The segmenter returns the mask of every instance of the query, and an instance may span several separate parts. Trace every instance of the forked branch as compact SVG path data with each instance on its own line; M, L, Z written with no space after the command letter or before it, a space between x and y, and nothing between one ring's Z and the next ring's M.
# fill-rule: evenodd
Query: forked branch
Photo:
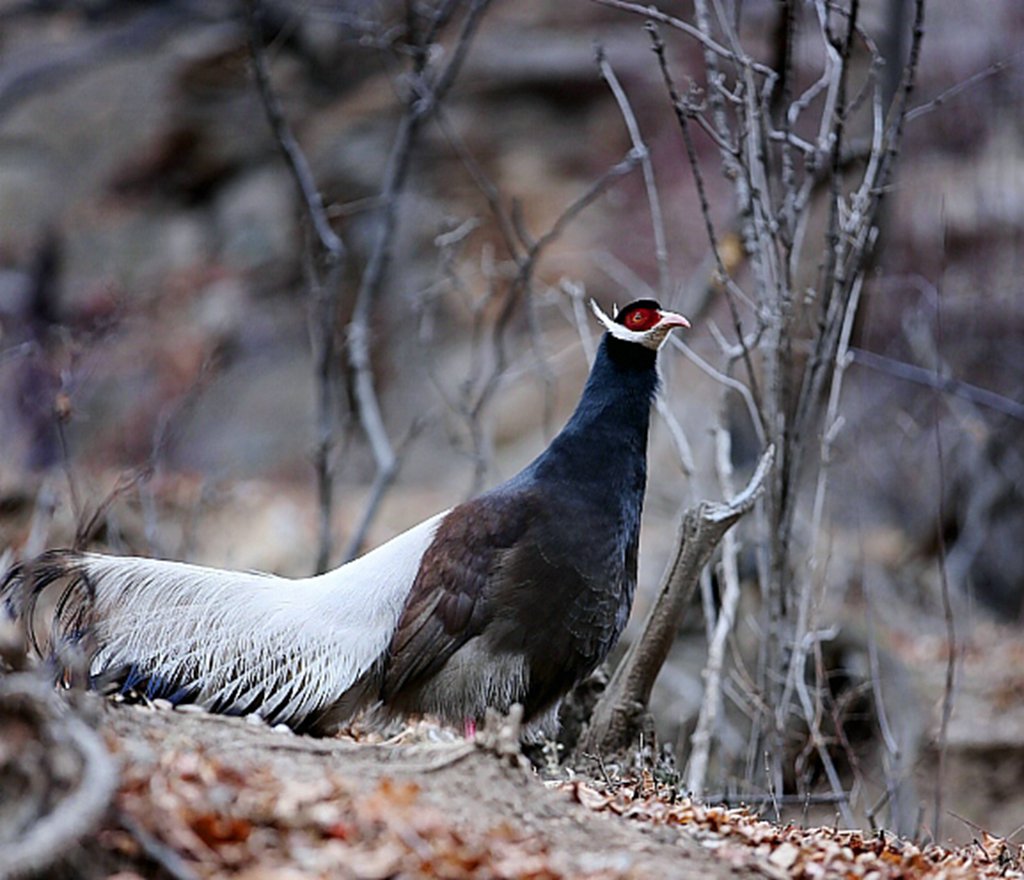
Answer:
M629 748L648 724L648 707L654 682L666 659L685 612L699 581L700 574L728 530L751 509L764 490L766 480L774 460L775 450L771 445L764 452L747 486L737 495L725 503L705 501L686 511L681 522L673 558L662 579L657 598L644 624L642 633L630 647L597 705L577 750L578 755L601 755L621 753Z
M458 5L452 1L442 7L422 35L414 27L412 85L389 158L381 195L381 204L374 244L361 279L348 329L348 362L352 373L357 415L374 457L376 472L366 506L348 541L344 555L345 562L358 555L384 495L391 486L398 472L398 460L393 443L384 424L371 363L371 340L370 319L373 308L380 295L392 255L399 218L400 200L404 192L410 167L424 123L433 116L456 79L490 0L471 0L448 63L435 72L431 63L431 55L440 31Z

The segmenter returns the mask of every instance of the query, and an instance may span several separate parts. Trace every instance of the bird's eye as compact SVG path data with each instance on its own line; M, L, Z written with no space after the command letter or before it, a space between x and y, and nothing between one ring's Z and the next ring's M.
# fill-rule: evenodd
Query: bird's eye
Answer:
M634 330L646 330L653 326L657 321L657 314L653 309L643 308L638 308L629 313L626 317L625 323L628 328Z

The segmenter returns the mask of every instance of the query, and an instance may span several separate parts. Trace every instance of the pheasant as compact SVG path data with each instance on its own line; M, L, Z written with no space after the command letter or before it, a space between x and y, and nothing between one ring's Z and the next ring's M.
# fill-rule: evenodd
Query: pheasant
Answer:
M605 330L576 411L544 452L514 477L475 498L432 517L355 560L317 577L295 579L150 559L55 550L11 569L0 584L0 613L21 621L35 650L63 673L72 644L85 656L91 685L103 689L117 687L229 714L257 714L268 721L319 734L333 732L366 708L387 718L430 713L449 723L473 726L490 706L504 712L521 703L528 732L553 732L561 698L605 659L624 628L634 597L651 403L658 385L656 354L672 330L690 323L650 299L638 300L608 316L591 303ZM52 616L40 625L37 600L44 593L57 596Z

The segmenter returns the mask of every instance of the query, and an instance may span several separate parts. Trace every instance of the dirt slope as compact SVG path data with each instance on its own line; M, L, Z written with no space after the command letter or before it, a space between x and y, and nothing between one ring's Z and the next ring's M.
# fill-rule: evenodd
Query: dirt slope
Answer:
M124 764L117 814L86 853L99 865L112 850L146 877L154 859L139 851L139 836L159 861L163 846L178 854L198 876L240 875L248 878L436 876L447 877L734 877L738 871L714 856L683 830L633 823L585 807L570 789L550 790L518 760L463 742L375 745L312 739L230 718L118 706L105 712L105 736ZM752 876L757 872L741 869L738 876Z
M979 829L978 840L957 849L920 845L888 833L774 824L746 809L699 805L645 770L633 779L569 777L544 784L519 753L517 731L506 721L484 730L471 743L428 724L412 725L390 742L312 739L243 719L112 703L87 694L72 694L70 705L32 673L10 672L0 678L0 878L40 876L48 880L110 878L293 880L300 878L683 878L766 877L960 880L964 878L1024 878L1024 849Z

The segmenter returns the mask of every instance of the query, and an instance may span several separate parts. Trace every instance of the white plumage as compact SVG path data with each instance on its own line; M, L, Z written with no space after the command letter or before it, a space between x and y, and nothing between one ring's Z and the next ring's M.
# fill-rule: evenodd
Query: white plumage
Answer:
M74 568L55 583L66 591L61 601L67 603L56 621L68 631L50 633L45 640L57 645L62 638L74 638L80 618L73 603L87 605L94 641L100 646L88 670L94 679L123 675L126 669L143 669L146 682L174 681L183 695L205 707L228 713L256 712L271 722L315 721L320 714L346 705L346 695L383 655L396 626L423 555L447 511L443 511L341 568L316 577L295 580L258 573L230 571L167 561L86 554L75 557Z

